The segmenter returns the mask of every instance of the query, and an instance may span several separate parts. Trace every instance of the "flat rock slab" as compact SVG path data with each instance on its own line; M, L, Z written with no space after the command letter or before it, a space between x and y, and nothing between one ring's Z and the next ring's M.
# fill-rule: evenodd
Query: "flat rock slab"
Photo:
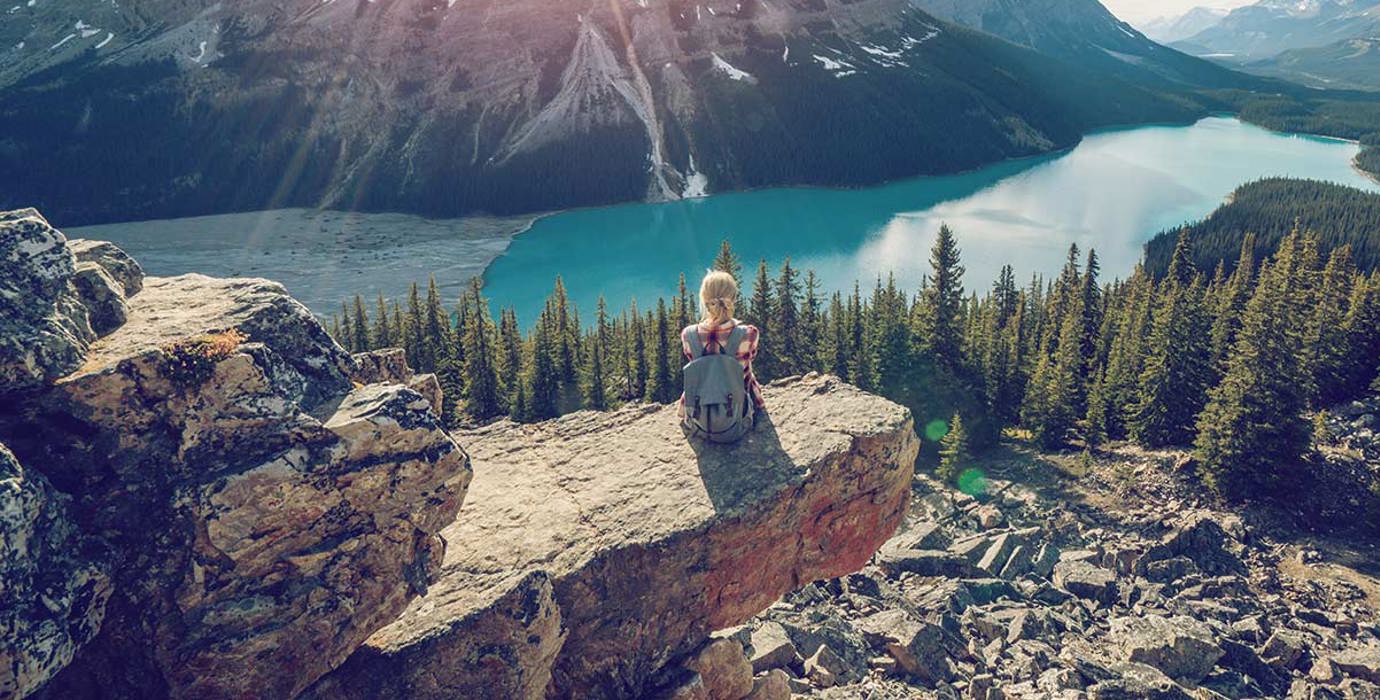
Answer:
M772 385L765 390L769 414L740 445L711 447L685 438L673 407L636 405L609 413L580 413L538 425L497 424L459 437L473 459L475 476L458 520L442 532L448 544L439 582L307 694L316 697L464 697L482 687L485 697L636 697L647 691L656 670L693 649L712 631L744 622L794 588L858 570L894 532L906 511L918 442L907 410L831 377L813 376ZM548 575L561 624L555 627L543 593L531 576ZM512 622L531 625L531 636L515 635Z

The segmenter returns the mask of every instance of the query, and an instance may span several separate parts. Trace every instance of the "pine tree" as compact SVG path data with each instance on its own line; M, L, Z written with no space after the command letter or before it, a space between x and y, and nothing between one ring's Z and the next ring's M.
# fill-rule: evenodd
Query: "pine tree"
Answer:
M845 309L841 292L835 292L831 298L829 309L826 316L828 329L828 341L824 346L826 354L824 361L825 370L847 381L851 380L850 367L852 360L852 345L849 339L848 314Z
M362 299L359 295L355 295L354 299L351 322L352 348L355 352L364 352L370 350L369 324Z
M775 337L772 349L775 354L775 364L780 376L794 375L802 373L800 330L799 308L800 284L795 271L788 256L783 262L776 284L774 311L771 324Z
M779 376L780 355L774 326L772 322L776 315L776 304L773 286L768 274L768 268L765 260L761 260L758 267L752 296L749 301L746 318L747 322L756 326L759 331L759 355L754 364L754 370L760 381L766 382Z
M404 343L405 356L410 367L419 372L429 372L435 369L425 362L425 341L422 305L418 285L413 283L410 289L403 329L405 330Z
M577 366L579 337L579 325L562 279L559 275L556 280L552 296L553 311L552 315L554 326L552 330L558 379L562 387L575 385L578 380Z
M1125 285L1124 309L1110 348L1107 365L1103 378L1103 393L1107 407L1105 417L1106 436L1119 440L1128 436L1130 421L1139 402L1140 376L1143 370L1145 350L1152 321L1151 313L1154 297L1154 284L1142 267L1138 266Z
M912 348L910 313L905 296L896 286L894 277L890 277L884 288L879 281L875 288L870 306L870 336L867 341L868 351L876 364L876 386L889 398L905 403L909 397L904 394L911 386L910 380L916 369Z
M712 269L729 273L735 280L742 281L742 267L738 256L734 253L728 240L724 239L721 243L720 249L713 262Z
M652 360L651 375L647 390L647 400L659 403L670 403L676 399L677 390L673 382L673 372L670 364L674 361L669 341L669 320L664 299L659 299L655 319L655 325L652 339L654 343Z
M393 300L392 304L391 313L392 321L390 325L392 329L394 342L392 346L406 350L409 334L404 315L402 311L401 306L397 300Z
M1229 353L1241 325L1241 315L1250 296L1254 284L1255 264L1254 259L1255 235L1248 233L1244 237L1238 262L1232 274L1219 291L1211 334L1211 343L1214 368L1218 373L1225 372Z
M819 295L819 283L813 269L806 272L804 298L801 305L798 337L800 360L797 372L818 371L824 367L823 355L825 346L822 305Z
M342 300L339 317L338 328L338 332L333 334L337 342L348 351L353 352L357 351L353 346L355 336L352 327L352 315L345 301Z
M452 346L447 316L433 275L429 280L423 320L423 348L421 352L423 363L419 370L425 372L434 372L448 361Z
M1292 234L1282 242L1274 261L1264 268L1244 313L1238 337L1232 349L1225 378L1211 393L1210 401L1199 420L1196 447L1206 482L1219 494L1235 498L1249 498L1277 492L1297 474L1299 462L1309 446L1310 430L1303 413L1307 406L1308 382L1302 364L1302 324L1292 316L1294 304L1290 298L1304 285L1298 236Z
M529 420L543 420L559 416L560 371L556 363L559 350L556 336L560 329L552 304L548 302L532 332L525 389L518 397L527 403L522 414Z
M859 285L855 282L853 293L850 298L847 312L848 318L848 333L850 346L849 369L849 376L854 385L865 390L873 390L877 388L876 358L868 339L868 323L869 311L862 302Z
M962 279L965 269L960 263L960 254L953 231L946 225L941 225L936 241L931 250L929 283L922 296L922 324L919 334L925 348L940 367L956 372L962 365L960 317L964 294Z
M495 328L489 313L487 301L482 296L482 282L476 277L471 280L469 308L474 312L462 341L465 348L464 371L464 392L467 412L474 420L485 421L501 415L505 412L505 406L501 396L496 368L498 351L494 339Z
M1080 390L1080 401L1079 410L1083 408L1082 402L1086 393L1087 379L1095 369L1099 353L1100 334L1103 318L1103 303L1102 292L1098 282L1100 267L1095 250L1089 249L1082 279L1082 285L1077 309L1081 319L1080 336L1079 340L1082 363L1081 381L1084 385Z
M649 375L646 339L646 324L637 309L636 300L632 300L630 308L631 357L630 382L626 398L630 400L641 400L646 396Z
M1313 407L1322 407L1348 399L1352 389L1348 383L1350 371L1350 347L1346 323L1357 273L1348 244L1334 250L1322 272L1312 315L1309 320L1304 339L1305 370L1311 374L1315 390L1312 397Z
M462 412L461 407L463 400L466 396L465 375L466 344L469 339L468 329L472 323L471 296L467 293L462 295L457 304L453 331L446 333L450 350L445 354L445 358L435 370L442 390L442 418L448 422L457 421Z
M940 462L936 472L937 477L946 482L954 482L971 461L967 434L959 414L955 413L951 419L949 429L940 442Z
M586 407L593 410L605 410L610 407L606 391L607 379L604 368L606 354L611 344L611 336L608 326L606 303L601 294L596 309L595 330L586 346L587 363L585 372L584 397Z
M504 403L510 416L517 420L524 418L516 409L516 402L522 382L522 354L523 343L515 312L512 308L505 308L500 313L499 336L499 353L496 363L500 389Z
M1026 404L1022 412L1022 423L1031 430L1038 443L1046 449L1056 449L1066 446L1071 432L1084 413L1077 410L1078 398L1084 377L1082 373L1083 362L1081 340L1084 320L1076 302L1073 308L1066 311L1062 330L1053 346L1055 353L1053 357L1043 355L1039 358L1026 395Z
M1372 273L1370 277L1357 276L1344 325L1347 333L1348 361L1347 385L1352 388L1352 395L1359 393L1358 389L1370 385L1373 380L1380 380L1380 372L1375 371L1376 364L1380 361L1380 273Z
M396 342L389 318L388 308L381 292L377 297L376 310L376 320L371 334L373 347L379 349L395 347Z
M1191 444L1193 438L1195 421L1204 404L1213 373L1210 354L1209 323L1202 301L1205 290L1194 271L1186 232L1180 235L1180 243L1160 292L1161 301L1147 346L1145 365L1140 377L1140 393L1130 425L1132 438L1145 447L1160 447Z

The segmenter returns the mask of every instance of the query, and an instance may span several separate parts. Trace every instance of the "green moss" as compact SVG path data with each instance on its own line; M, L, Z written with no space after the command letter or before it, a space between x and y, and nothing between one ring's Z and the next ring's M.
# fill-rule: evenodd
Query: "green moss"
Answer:
M236 328L179 341L163 348L164 353L163 368L170 381L179 389L186 390L199 387L209 379L217 363L232 354L248 338Z

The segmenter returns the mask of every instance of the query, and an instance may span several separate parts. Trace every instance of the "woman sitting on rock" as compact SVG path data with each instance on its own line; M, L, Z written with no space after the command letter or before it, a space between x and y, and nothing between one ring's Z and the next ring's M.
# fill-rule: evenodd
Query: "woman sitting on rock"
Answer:
M759 330L734 318L738 286L732 275L722 271L709 271L701 282L700 297L703 315L701 322L684 329L681 334L683 352L688 362L684 372L685 390L681 399L681 412L692 435L714 442L734 442L752 428L755 411L764 408L761 390L752 370L752 362L758 351Z

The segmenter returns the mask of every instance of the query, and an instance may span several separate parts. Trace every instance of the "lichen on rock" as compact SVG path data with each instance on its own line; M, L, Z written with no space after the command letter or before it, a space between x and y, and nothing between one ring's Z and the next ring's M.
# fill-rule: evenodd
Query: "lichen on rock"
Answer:
M0 443L0 698L26 697L70 662L77 650L95 635L103 618L110 587L104 551L78 531L70 516L67 498L53 490L40 474L24 468L7 448Z

